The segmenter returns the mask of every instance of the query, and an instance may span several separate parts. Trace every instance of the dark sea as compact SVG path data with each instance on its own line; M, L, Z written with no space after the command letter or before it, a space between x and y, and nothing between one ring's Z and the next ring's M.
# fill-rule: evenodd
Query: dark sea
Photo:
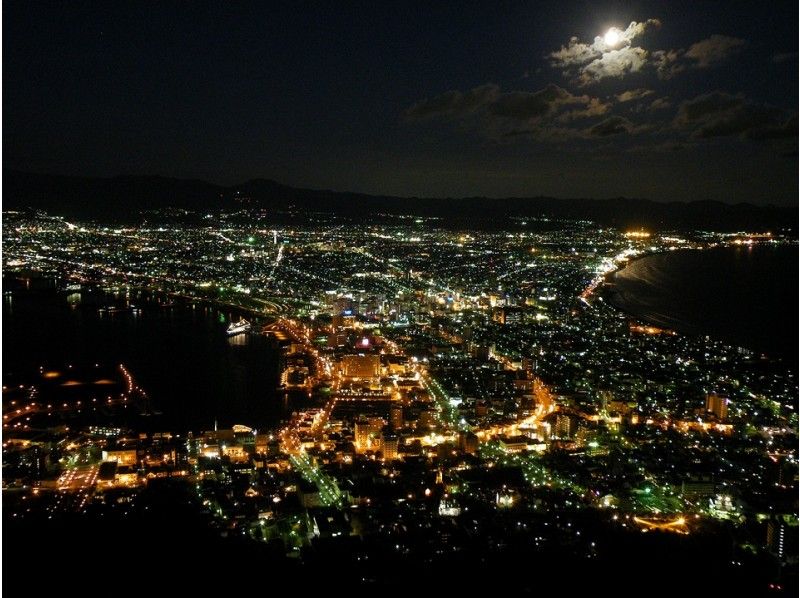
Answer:
M614 286L608 297L612 304L626 312L653 325L670 328L682 333L708 335L731 344L783 359L796 368L798 357L798 246L755 245L704 250L681 250L649 256L635 261L612 276Z
M292 403L297 399L278 390L280 351L273 340L258 334L244 334L228 338L226 328L231 319L237 320L240 314L206 305L178 302L144 293L110 294L93 288L76 293L56 292L52 290L17 291L3 297L3 381L26 383L38 368L62 370L72 364L77 368L97 363L110 367L123 362L139 384L149 395L157 412L155 426L176 431L212 429L216 419L220 427L243 424L262 429L274 427L298 407ZM135 304L141 311L100 312L101 306Z

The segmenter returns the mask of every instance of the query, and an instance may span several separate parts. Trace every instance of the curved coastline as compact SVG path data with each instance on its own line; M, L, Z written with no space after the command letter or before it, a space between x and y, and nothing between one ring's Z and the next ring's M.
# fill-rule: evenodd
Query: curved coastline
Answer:
M776 314L784 312L775 303L784 299L795 274L786 270L797 257L782 246L758 247L739 254L737 246L720 245L711 247L689 247L673 251L648 252L631 260L605 276L602 285L602 296L613 308L642 323L673 331L683 335L708 336L730 345L775 358L792 359L793 350L784 330L787 322L776 320ZM686 259L688 253L698 251L711 254L702 260ZM766 249L776 249L775 254L768 253ZM676 259L667 261L674 254ZM629 275L623 279L622 272Z
M630 303L620 300L616 277L624 271L633 267L637 264L646 260L661 256L666 256L676 251L706 251L713 248L703 247L687 247L674 250L647 251L627 261L615 269L605 274L599 291L605 302L621 313L637 320L640 324L656 326L665 330L686 335L696 334L696 331L678 327L673 323L665 322L666 318L658 318L651 314L644 314L632 309Z

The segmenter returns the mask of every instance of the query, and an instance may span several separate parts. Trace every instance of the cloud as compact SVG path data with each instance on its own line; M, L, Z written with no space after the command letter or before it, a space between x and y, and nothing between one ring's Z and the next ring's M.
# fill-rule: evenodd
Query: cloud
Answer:
M499 86L492 84L487 84L465 92L455 90L449 91L429 99L419 101L406 110L405 114L408 119L416 120L437 117L458 118L474 112L480 108L496 100L500 93Z
M626 74L640 71L647 64L648 52L641 47L624 47L617 50L607 52L587 65L583 67L579 80L584 85L598 81L605 78L623 78Z
M672 153L687 150L690 146L685 143L677 141L668 140L660 143L643 145L635 145L626 150L628 153Z
M654 93L654 91L650 89L639 88L637 89L627 90L615 96L618 102L623 103L627 102L641 99Z
M652 112L665 109L671 107L671 103L667 97L658 98L649 105L648 110Z
M657 50L651 53L651 64L655 69L659 78L665 80L670 79L679 73L685 70L686 66L681 60L684 50Z
M796 117L787 119L784 111L774 107L747 101L742 94L732 95L724 92L716 91L698 96L681 104L673 124L677 127L690 130L690 136L697 139L733 136L756 140L787 138L797 136L797 124Z
M704 124L692 134L697 138L707 138L739 135L752 136L759 127L768 127L775 119L774 111L762 106L747 104L728 111Z
M723 91L714 91L710 93L705 93L686 101L682 103L678 109L678 114L675 120L676 124L689 124L701 121L706 121L716 118L720 115L743 106L745 101L742 95L732 95Z
M626 118L618 116L612 116L589 128L587 132L590 136L601 137L605 137L625 133L630 133L633 129L633 124Z
M598 98L590 98L589 102L583 109L572 110L562 113L558 118L559 122L567 122L575 120L600 116L607 113L610 109L610 104L604 103Z
M598 99L585 95L576 96L558 85L550 84L540 90L533 92L516 91L508 92L501 92L499 87L493 84L487 84L465 92L453 90L416 102L405 111L405 115L408 120L449 119L487 118L496 120L531 121L552 115L567 106L583 106L587 114L601 114L605 109L603 104Z
M791 61L796 61L798 58L798 52L789 52L787 53L777 53L772 56L772 62L777 63L783 63Z
M628 73L640 71L647 61L647 50L632 45L633 40L650 30L662 26L658 19L649 19L643 22L633 22L624 30L617 30L618 42L612 46L607 44L604 37L597 36L591 44L582 42L576 37L570 38L568 44L549 54L550 64L555 68L565 69L564 74L570 77L577 75L579 84L586 85L607 77L621 77Z
M591 132L592 127L567 126L574 121L603 117L611 110L612 104L590 95L576 95L555 84L550 84L537 91L515 91L503 92L496 85L484 85L468 91L451 90L415 103L403 113L408 122L438 120L457 123L465 129L475 131L488 138L498 140L526 136L542 141L561 141L580 138L593 138L617 133L609 128L614 125L628 131L634 127L627 120L605 120L606 128ZM634 90L640 94L646 95L647 90Z
M508 122L530 123L561 114L566 120L601 115L608 111L609 106L597 98L586 95L575 95L560 86L551 83L535 92L519 91L503 92L495 85L484 85L465 92L454 90L415 103L404 112L408 120L423 120L435 118L463 120L473 118L495 123ZM564 112L572 107L576 110Z
M798 137L798 120L797 116L793 116L782 124L755 129L746 132L746 136L751 139L756 140L784 139Z
M492 115L517 120L526 120L535 119L553 113L560 105L576 103L583 101L564 89L554 84L548 84L544 89L534 92L524 92L518 91L501 94L488 106L488 110Z
M563 75L583 87L607 78L619 78L648 69L654 69L660 79L669 79L689 68L707 68L722 62L743 49L747 43L744 39L716 34L693 44L687 49L646 49L632 42L651 30L661 27L661 22L655 18L640 22L632 22L624 31L615 29L618 40L614 45L607 44L604 37L595 37L592 43L582 42L578 37L571 37L567 45L547 55L551 66L560 69Z
M685 53L685 57L696 62L697 68L706 68L720 62L725 60L732 55L739 52L747 43L744 39L715 34L708 38L692 44Z
M742 95L732 95L724 92L717 91L709 93L702 94L690 100L685 101L680 105L678 114L675 121L680 124L698 122L696 121L706 120L719 114L740 106L744 103L744 99Z
M643 22L632 22L620 36L624 40L631 41L636 37L640 36L652 29L657 29L661 27L661 21L657 19L648 19Z
M573 36L570 39L566 47L563 46L558 50L549 54L551 61L551 65L555 67L567 67L575 65L579 65L587 63L602 55L602 50L598 49L589 44L581 43L578 38ZM599 37L595 41L596 44L600 39Z

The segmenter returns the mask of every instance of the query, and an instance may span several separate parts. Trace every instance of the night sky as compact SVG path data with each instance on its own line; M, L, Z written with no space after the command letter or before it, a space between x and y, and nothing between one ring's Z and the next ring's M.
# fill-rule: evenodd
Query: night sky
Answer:
M376 2L348 6L230 2L62 2L14 1L3 2L3 167L72 175L156 174L230 184L261 176L296 186L410 196L470 196L643 197L658 200L708 199L797 205L798 18L796 2L490 2L452 7L430 2L402 6Z

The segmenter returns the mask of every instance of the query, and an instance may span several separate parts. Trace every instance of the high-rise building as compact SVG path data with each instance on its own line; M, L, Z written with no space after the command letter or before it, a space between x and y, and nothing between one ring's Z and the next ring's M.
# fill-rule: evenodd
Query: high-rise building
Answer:
M381 450L383 454L383 459L387 461L398 459L399 437L393 434L383 434L381 438Z
M782 559L785 553L786 531L786 526L782 521L770 520L767 524L767 530L766 545L768 549L780 559Z
M402 405L397 404L393 404L390 410L390 424L393 430L398 430L402 428L404 424L403 421L403 409Z
M577 418L574 416L566 414L558 413L555 420L555 424L553 428L553 436L560 439L570 439L574 438L577 430Z
M712 393L706 397L706 411L715 415L719 421L723 421L727 419L728 411L728 398L724 396Z

